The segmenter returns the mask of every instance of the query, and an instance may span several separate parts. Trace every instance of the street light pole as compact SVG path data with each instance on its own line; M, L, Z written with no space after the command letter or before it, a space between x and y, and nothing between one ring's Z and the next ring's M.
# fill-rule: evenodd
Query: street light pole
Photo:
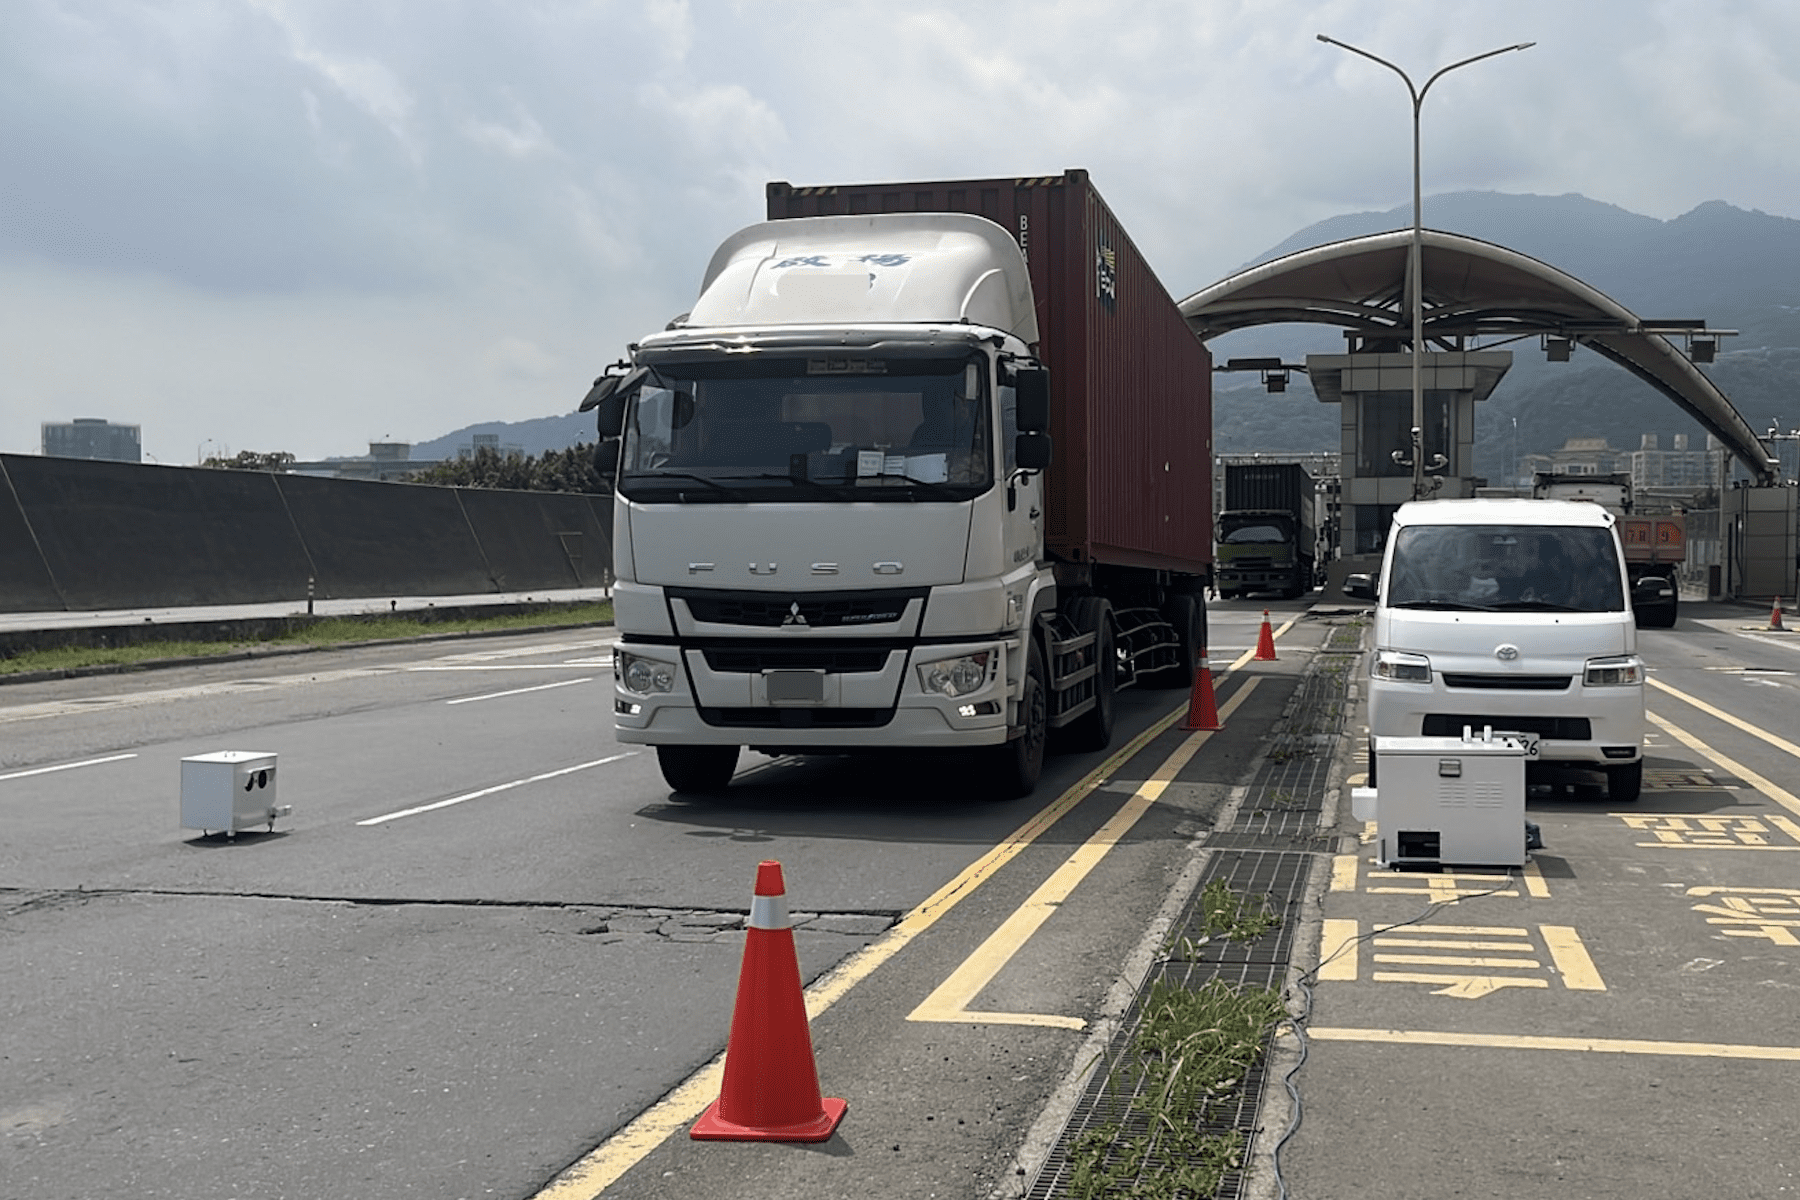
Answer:
M1317 40L1346 50L1389 68L1401 77L1407 88L1412 102L1413 163L1413 218L1406 284L1411 310L1412 392L1411 462L1413 475L1412 499L1420 499L1424 494L1423 480L1424 470L1423 441L1424 411L1422 377L1422 357L1423 353L1421 272L1422 254L1422 212L1420 114L1425 95L1437 80L1451 71L1500 54L1529 48L1536 43L1521 43L1498 48L1445 66L1432 75L1421 89L1416 87L1408 74L1397 65L1367 51L1318 33Z

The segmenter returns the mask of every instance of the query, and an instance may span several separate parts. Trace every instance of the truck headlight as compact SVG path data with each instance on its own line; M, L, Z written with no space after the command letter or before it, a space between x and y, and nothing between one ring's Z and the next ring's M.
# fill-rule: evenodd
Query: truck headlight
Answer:
M669 693L673 687L675 670L674 665L615 650L614 659L615 680L626 690L641 694Z
M1585 686L1593 687L1612 686L1635 686L1643 683L1643 666L1640 659L1632 655L1590 659L1586 661L1583 681Z
M1399 651L1383 650L1377 652L1372 667L1373 677L1398 682L1430 683L1432 677L1429 658L1419 654Z
M969 694L980 689L988 682L992 652L984 651L975 654L921 664L917 668L921 685L924 691L952 698Z

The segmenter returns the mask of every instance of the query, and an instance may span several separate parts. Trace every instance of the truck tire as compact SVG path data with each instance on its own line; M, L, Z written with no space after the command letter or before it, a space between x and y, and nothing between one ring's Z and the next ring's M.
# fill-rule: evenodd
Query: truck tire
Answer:
M1608 783L1608 801L1614 803L1632 803L1637 801L1641 793L1643 764L1641 759L1632 763L1605 767Z
M725 789L734 774L740 747L713 745L661 745L656 748L659 767L667 784L676 792L712 792Z
M1071 618L1079 632L1094 632L1093 659L1097 669L1094 678L1094 705L1063 729L1061 740L1068 749L1078 752L1103 751L1112 741L1115 718L1118 664L1111 603L1104 599L1090 595L1077 598L1072 605Z
M1176 631L1178 662L1175 666L1146 677L1145 682L1149 687L1190 689L1206 643L1204 599L1198 594L1182 592L1170 595L1164 606L1163 617Z
M1048 706L1047 671L1042 650L1034 636L1028 651L1025 684L1019 703L1021 731L1018 737L989 751L991 772L991 799L1007 800L1028 795L1034 790L1042 773L1048 730Z

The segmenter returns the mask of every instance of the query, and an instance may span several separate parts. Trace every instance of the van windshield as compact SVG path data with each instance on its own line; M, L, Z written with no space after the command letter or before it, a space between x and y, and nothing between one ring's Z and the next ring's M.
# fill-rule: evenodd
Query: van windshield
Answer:
M1394 541L1385 602L1391 607L1496 610L1604 612L1624 611L1626 601L1613 533L1606 528L1523 525L1413 525L1400 528Z

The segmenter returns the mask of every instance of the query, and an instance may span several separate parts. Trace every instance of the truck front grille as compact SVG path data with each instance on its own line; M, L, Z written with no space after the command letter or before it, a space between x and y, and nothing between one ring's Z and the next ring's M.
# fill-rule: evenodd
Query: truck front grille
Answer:
M1541 738L1560 741L1588 741L1592 738L1590 721L1586 718L1448 714L1429 714L1424 717L1422 735L1429 737L1460 737L1465 726L1478 732L1486 726L1498 731L1512 731L1537 734Z
M735 674L757 674L767 670L819 670L833 674L856 673L878 673L886 668L892 650L898 648L889 644L866 646L835 646L828 643L811 642L801 645L739 645L702 647L702 653L708 668L715 672Z
M927 597L928 588L809 593L753 592L670 588L669 597L684 601L696 622L764 628L792 627L815 628L840 628L890 624L901 619L910 601Z

